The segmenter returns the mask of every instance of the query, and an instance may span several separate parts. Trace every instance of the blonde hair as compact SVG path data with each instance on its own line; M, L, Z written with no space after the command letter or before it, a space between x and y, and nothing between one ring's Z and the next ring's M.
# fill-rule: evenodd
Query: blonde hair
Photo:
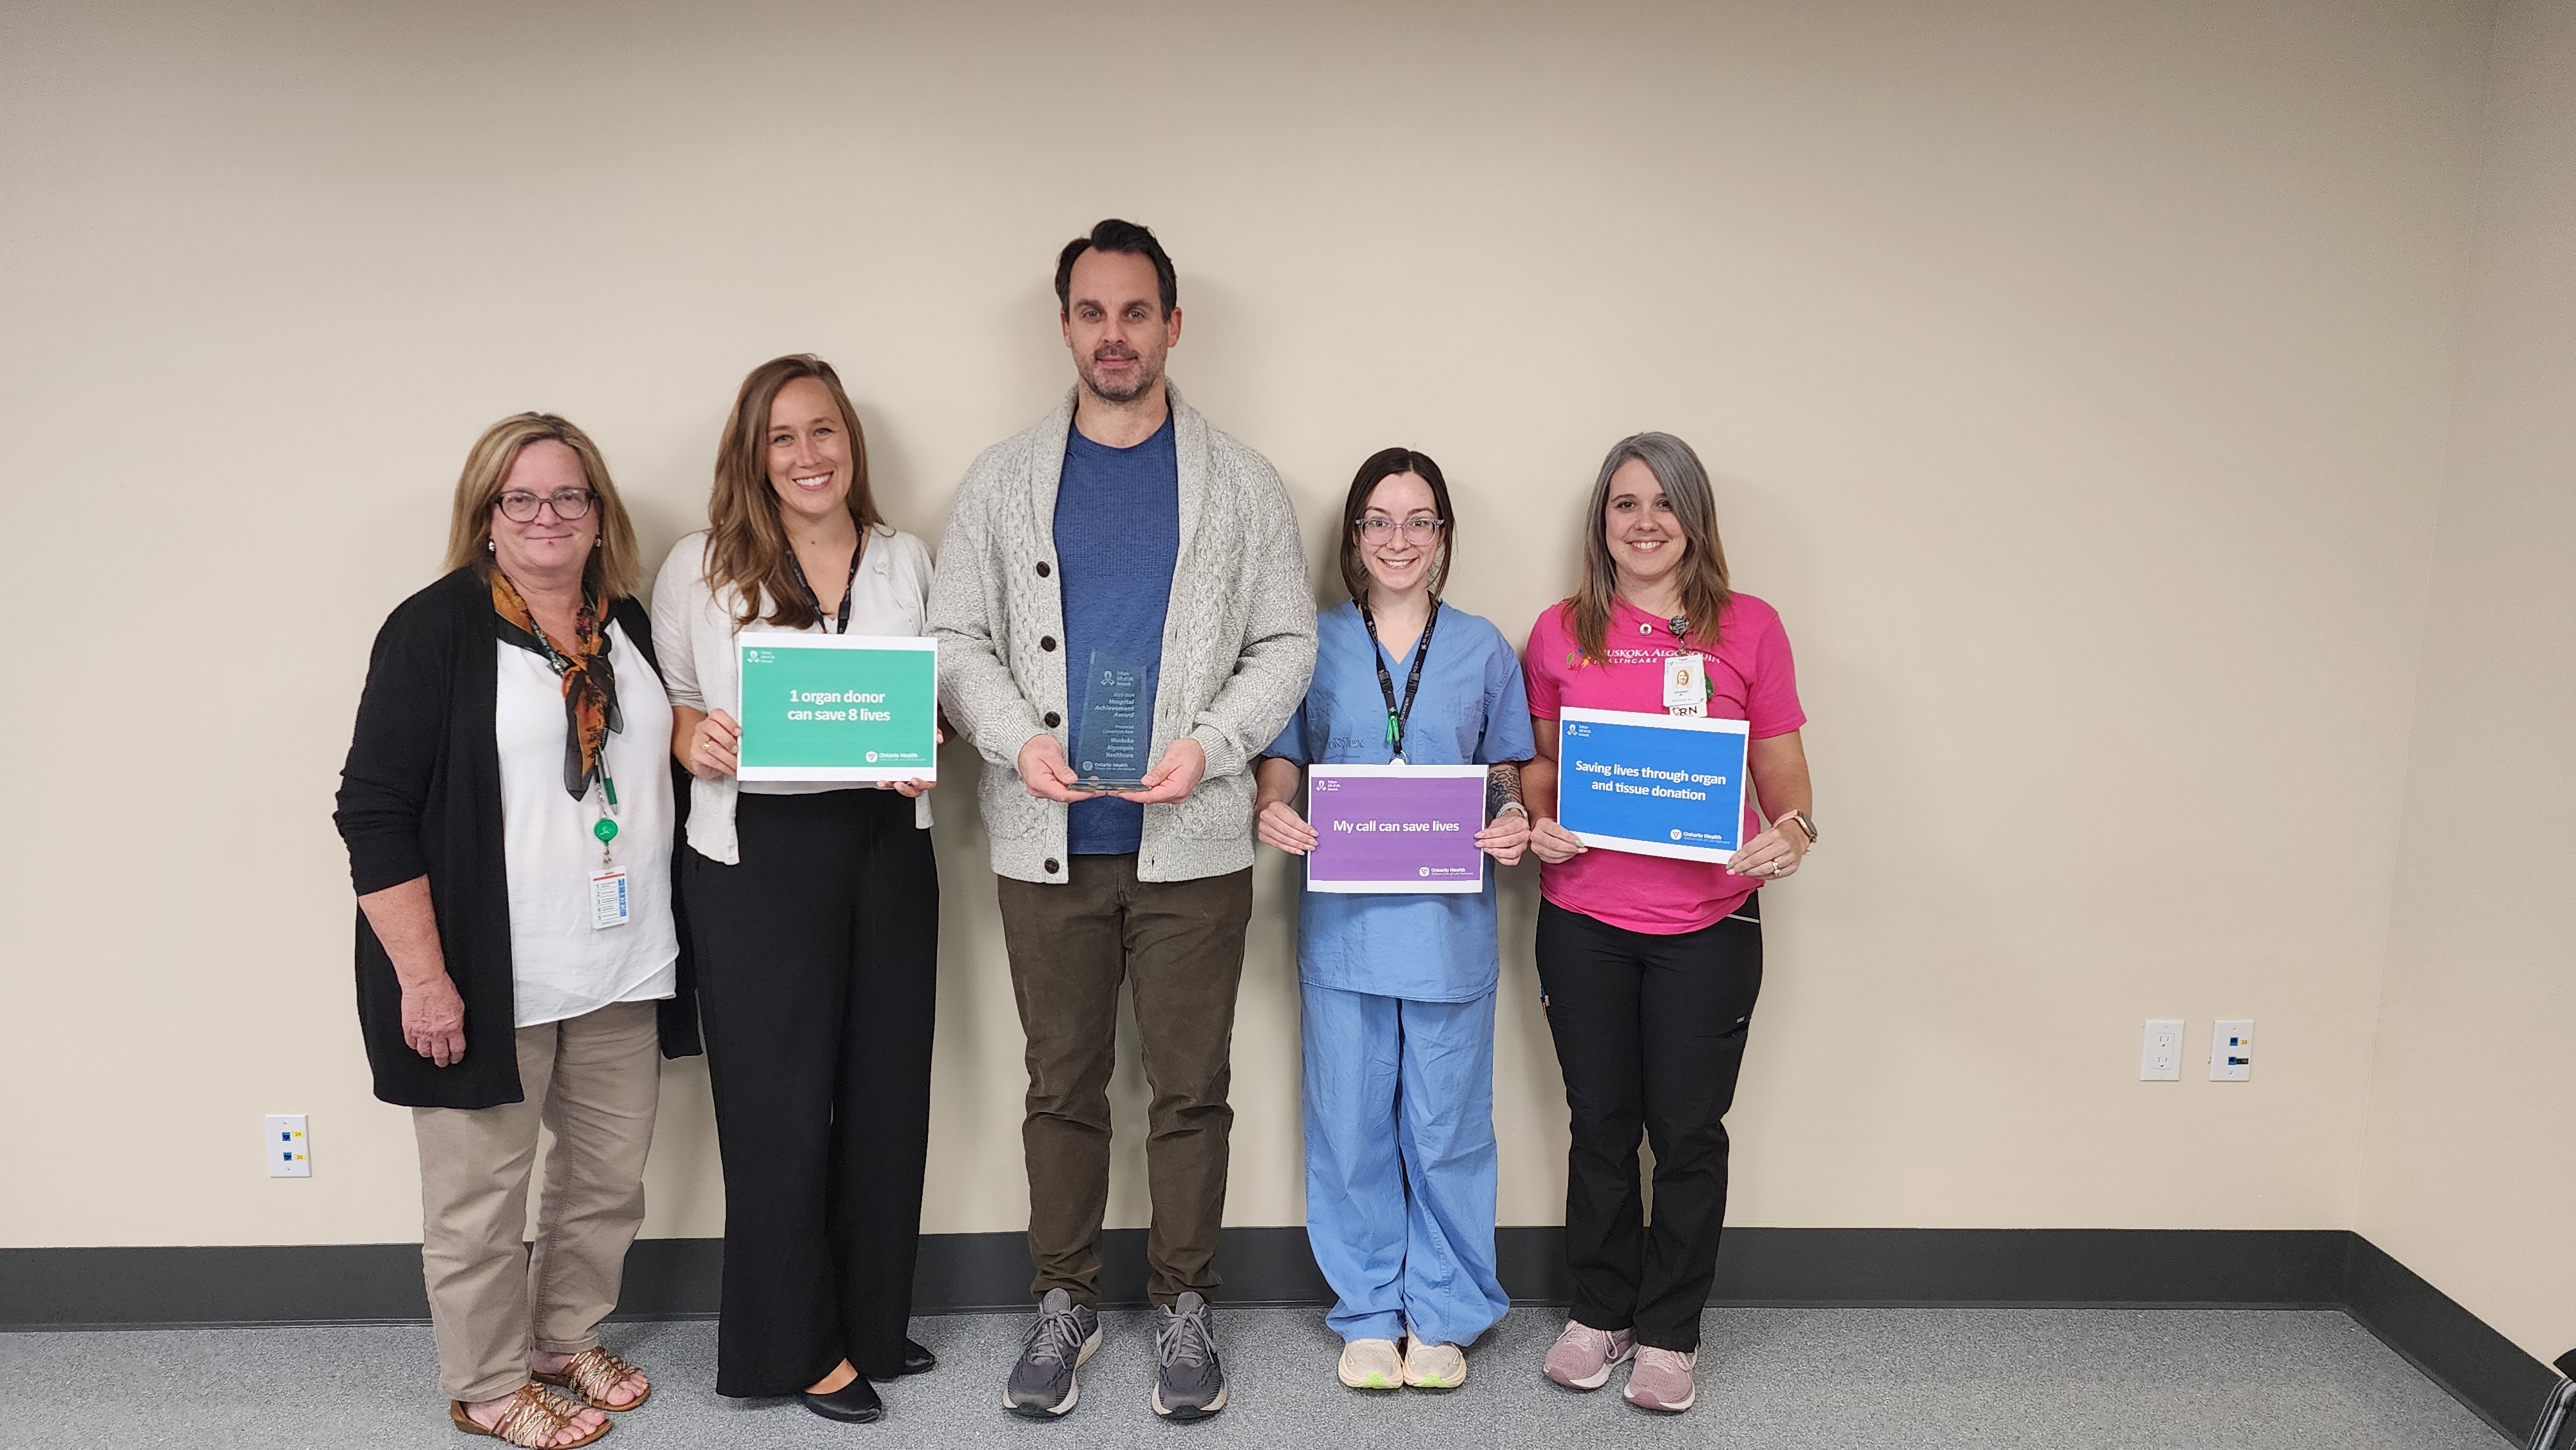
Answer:
M482 572L490 569L491 510L520 453L531 444L549 440L568 446L578 457L598 520L599 544L584 568L584 588L605 603L634 595L641 574L638 549L631 520L617 493L601 452L587 434L563 417L529 411L503 419L486 430L471 448L455 492L446 565L448 571L471 566Z
M1731 598L1727 568L1715 516L1713 492L1704 466L1687 442L1667 433L1645 432L1619 440L1603 460L1592 495L1581 581L1571 600L1575 639L1586 661L1606 664L1606 635L1613 608L1617 574L1606 539L1606 511L1613 475L1631 459L1644 463L1661 484L1686 547L1679 566L1681 593L1691 641L1713 650L1718 642L1720 614Z
M760 619L762 600L769 601L768 623L781 628L800 629L819 623L791 567L788 539L768 472L768 417L778 393L790 382L809 377L822 383L841 415L851 446L852 480L845 504L858 530L861 553L881 519L872 501L864 431L834 368L814 355L780 356L755 368L743 382L721 438L709 504L709 528L704 573L711 592L720 597L728 587L736 592L733 613L737 629Z

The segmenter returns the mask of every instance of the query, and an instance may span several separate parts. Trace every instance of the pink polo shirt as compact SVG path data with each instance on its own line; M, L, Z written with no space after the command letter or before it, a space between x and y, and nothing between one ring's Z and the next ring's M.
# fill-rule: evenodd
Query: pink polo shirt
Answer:
M1699 930L1732 913L1759 886L1757 879L1732 874L1721 864L1668 859L1593 848L1564 863L1541 865L1541 895L1558 906L1636 932L1670 936ZM1682 650L1666 622L1616 599L1605 638L1606 664L1585 662L1575 641L1570 602L1551 607L1533 626L1524 655L1530 712L1550 733L1563 707L1663 713L1663 661ZM1708 717L1747 720L1753 740L1797 731L1806 721L1797 696L1791 649L1776 610L1755 596L1737 593L1721 614L1716 648L1689 647L1704 658L1710 693ZM1748 790L1743 837L1749 840L1761 828Z

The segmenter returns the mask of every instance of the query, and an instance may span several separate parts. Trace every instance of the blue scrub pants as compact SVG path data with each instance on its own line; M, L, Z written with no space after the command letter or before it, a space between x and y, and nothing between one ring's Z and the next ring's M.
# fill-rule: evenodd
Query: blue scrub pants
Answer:
M1345 1339L1399 1339L1407 1328L1421 1342L1467 1344L1500 1319L1508 1306L1496 1272L1497 1152L1492 1123L1494 992L1463 1002L1432 1002L1356 993L1303 984L1303 1091L1309 1235L1315 1259L1339 1299L1326 1322Z

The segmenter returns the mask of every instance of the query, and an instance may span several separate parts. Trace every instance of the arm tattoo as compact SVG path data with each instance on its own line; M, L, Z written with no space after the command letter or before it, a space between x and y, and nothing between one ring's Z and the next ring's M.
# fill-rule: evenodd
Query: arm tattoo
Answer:
M1489 821L1495 819L1506 805L1522 806L1525 816L1527 811L1522 799L1520 766L1516 763L1505 762L1492 765L1488 772L1486 796L1486 814Z

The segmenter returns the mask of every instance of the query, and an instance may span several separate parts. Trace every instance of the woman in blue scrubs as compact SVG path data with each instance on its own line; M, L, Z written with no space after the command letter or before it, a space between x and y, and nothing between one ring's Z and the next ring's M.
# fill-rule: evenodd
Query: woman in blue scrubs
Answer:
M1364 895L1301 892L1299 936L1308 1217L1312 1251L1339 1299L1327 1322L1345 1341L1338 1377L1354 1389L1457 1388L1467 1376L1463 1350L1508 1308L1495 1268L1496 1150L1491 1118L1494 1005L1499 972L1494 879L1489 871L1478 894ZM1257 767L1256 831L1262 841L1302 857L1318 838L1296 809L1302 765L1488 765L1487 820L1476 845L1505 866L1519 860L1530 825L1520 801L1519 765L1536 751L1517 653L1494 626L1439 599L1454 551L1454 514L1439 466L1421 453L1392 447L1361 465L1346 500L1339 566L1354 599L1318 619L1318 660L1309 694Z

